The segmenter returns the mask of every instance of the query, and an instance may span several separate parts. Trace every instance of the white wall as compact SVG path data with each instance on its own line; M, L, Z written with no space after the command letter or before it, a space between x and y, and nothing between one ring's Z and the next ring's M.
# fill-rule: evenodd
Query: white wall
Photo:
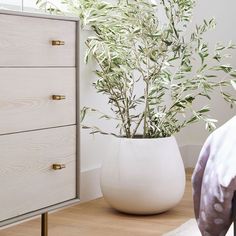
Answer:
M0 9L4 9L4 8L8 9L9 8L13 10L18 10L19 12L22 8L22 1L20 0L0 0Z
M216 41L223 42L227 42L231 40L236 43L236 32L234 29L234 25L236 21L236 16L234 10L236 6L236 2L233 0L228 0L227 2L218 0L208 0L206 1L202 0L198 0L194 13L193 23L201 23L201 19L205 18L206 19L215 18L217 23L216 29L208 34L206 38L209 43L214 45ZM205 131L203 125L198 124L191 127L187 128L182 132L178 136L178 140L181 145L201 145L209 133ZM212 110L211 115L219 120L218 126L219 126L226 121L231 117L235 115L235 109L230 109L228 105L218 96L214 96L211 103ZM233 53L233 57L229 60L236 69L236 49ZM236 91L235 94L236 97Z
M0 8L11 10L22 11L22 10L26 12L45 12L45 9L38 9L38 5L36 3L37 0L0 0ZM48 2L52 3L54 6L62 10L63 11L67 10L66 9L65 5L61 3L63 1L59 0L49 0Z

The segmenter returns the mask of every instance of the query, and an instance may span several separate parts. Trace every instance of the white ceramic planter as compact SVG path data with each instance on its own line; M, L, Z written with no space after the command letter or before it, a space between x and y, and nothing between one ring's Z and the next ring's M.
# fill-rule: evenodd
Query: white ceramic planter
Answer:
M105 199L112 207L122 212L134 214L154 214L163 212L175 206L182 198L185 187L185 172L178 146L174 137L167 137L169 138L151 139L139 139L113 138L114 151L112 156L104 160L101 173L101 188Z

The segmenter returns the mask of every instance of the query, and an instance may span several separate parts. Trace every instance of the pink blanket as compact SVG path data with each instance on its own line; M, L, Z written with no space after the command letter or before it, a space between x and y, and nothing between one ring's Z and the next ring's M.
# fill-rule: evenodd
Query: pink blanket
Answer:
M199 228L203 236L224 236L228 230L232 222L232 201L234 193L236 189L236 117L233 118L211 134L205 143L202 149L192 178L193 190L194 208L195 214Z

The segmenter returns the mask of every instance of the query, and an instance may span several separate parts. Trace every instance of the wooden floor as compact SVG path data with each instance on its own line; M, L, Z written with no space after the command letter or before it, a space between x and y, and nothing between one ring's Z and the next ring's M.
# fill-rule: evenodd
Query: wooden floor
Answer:
M167 232L177 227L189 219L193 217L193 209L191 188L190 177L191 173L187 173L187 181L185 194L183 199L179 205L170 211L158 215L148 216L135 216L118 213L110 208L103 199L94 200L88 203L81 204L49 215L49 236L146 236L153 235L157 236ZM38 218L6 229L0 230L0 236L40 236L40 222Z

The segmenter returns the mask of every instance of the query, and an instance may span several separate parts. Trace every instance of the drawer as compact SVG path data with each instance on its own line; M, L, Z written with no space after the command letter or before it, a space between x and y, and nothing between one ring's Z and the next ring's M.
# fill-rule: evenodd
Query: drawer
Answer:
M74 125L68 127L64 127L45 130L28 132L17 134L6 135L0 136L0 148L1 152L0 159L0 184L1 188L0 201L0 221L20 215L62 202L76 198L76 129ZM65 168L55 171L52 167L53 164L65 164Z
M32 17L16 16L0 14L0 56L0 67L23 66L32 67L39 66L75 66L76 24L75 22L69 21L36 18ZM65 45L55 46L52 45L52 40L60 40L65 42Z
M75 124L76 122L76 75L75 68L30 68L26 69L22 68L0 68L0 134L10 133L52 127ZM62 95L66 98L62 100L53 100L51 95Z

